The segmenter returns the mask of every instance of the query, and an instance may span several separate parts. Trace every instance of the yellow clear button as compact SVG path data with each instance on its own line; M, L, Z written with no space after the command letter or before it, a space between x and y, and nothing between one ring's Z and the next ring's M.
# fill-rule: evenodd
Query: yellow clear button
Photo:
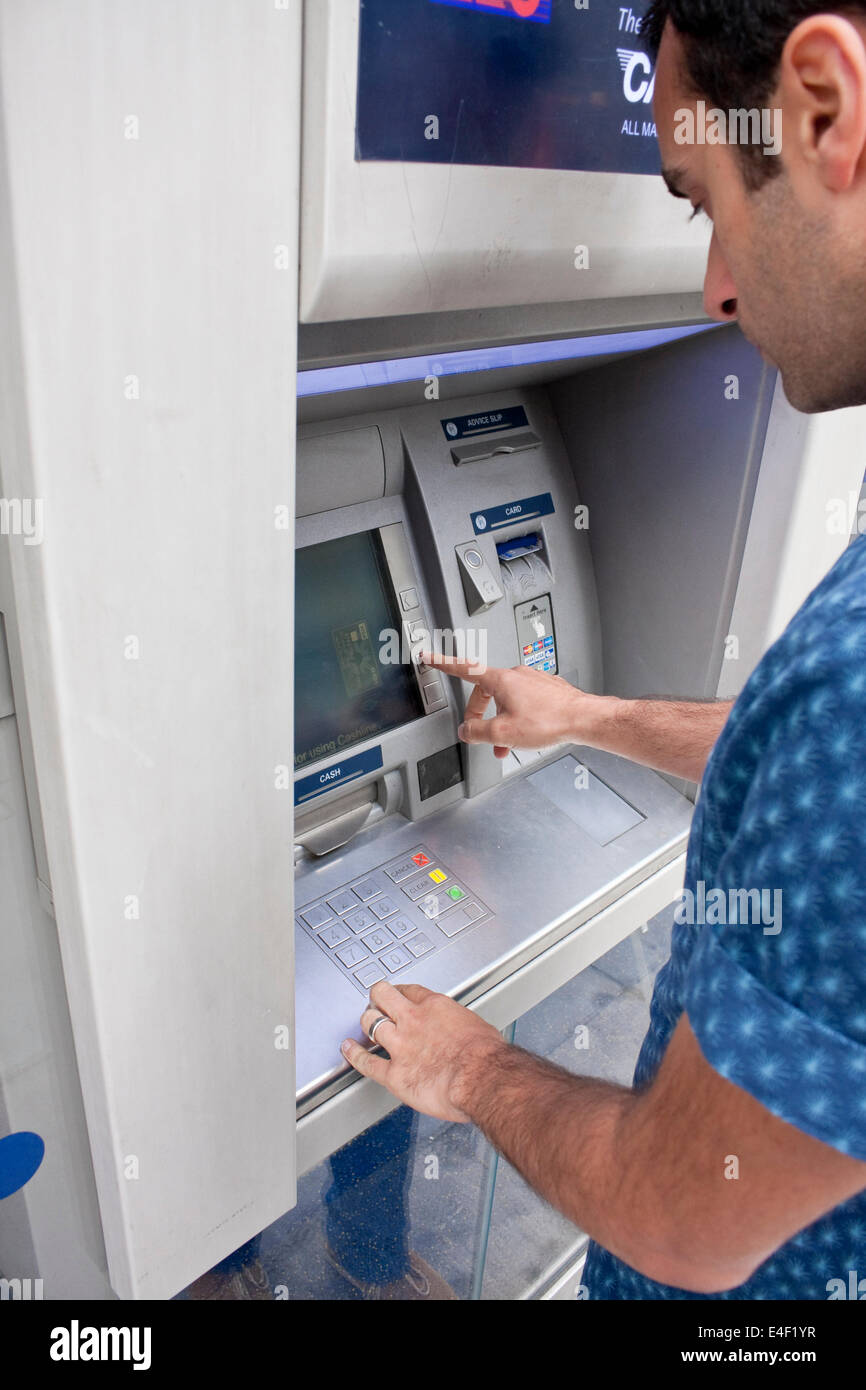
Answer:
M442 883L447 879L447 875L442 869L435 869L428 874L429 878L436 883Z

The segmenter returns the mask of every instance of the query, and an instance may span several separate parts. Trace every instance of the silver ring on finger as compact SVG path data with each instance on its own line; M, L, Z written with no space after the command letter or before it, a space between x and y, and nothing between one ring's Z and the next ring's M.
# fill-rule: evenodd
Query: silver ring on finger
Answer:
M385 1022L394 1022L389 1016L382 1014L376 1021L368 1031L368 1036L373 1044L376 1045L376 1030Z

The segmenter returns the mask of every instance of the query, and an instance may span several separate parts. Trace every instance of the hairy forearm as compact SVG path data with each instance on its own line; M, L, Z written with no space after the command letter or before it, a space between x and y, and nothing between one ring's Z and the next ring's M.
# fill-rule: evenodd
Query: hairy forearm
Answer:
M656 770L697 782L701 780L710 754L732 709L732 701L691 701L660 699L625 700L612 697L584 697L590 702L581 708L579 726L575 732L575 740L618 755Z
M497 1150L502 1153L535 1191L610 1250L616 1243L617 1177L617 1131L633 1100L633 1093L625 1088L592 1079L576 1077L525 1050L504 1043L467 1080L461 1106Z
M610 1252L649 1277L674 1286L698 1287L681 1249L683 1234L691 1224L686 1213L679 1212L677 1192L663 1177L676 1166L664 1135L659 1135L638 1092L599 1080L575 1076L521 1049L504 1043L466 1073L460 1104L470 1118L536 1192Z

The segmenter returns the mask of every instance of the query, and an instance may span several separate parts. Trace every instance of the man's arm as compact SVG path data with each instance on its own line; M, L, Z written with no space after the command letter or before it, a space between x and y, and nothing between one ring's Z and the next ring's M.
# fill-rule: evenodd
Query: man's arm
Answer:
M681 1019L653 1084L642 1093L575 1075L503 1042L496 1030L452 1000L415 985L397 988L381 982L370 991L374 1005L361 1020L366 1030L382 1012L392 1019L377 1030L377 1040L391 1055L388 1061L349 1041L343 1052L356 1069L380 1082L403 1102L438 1118L473 1121L536 1191L606 1248L647 1277L694 1292L715 1293L739 1286L783 1243L827 1211L866 1187L866 1166L775 1117L745 1091L722 1078L705 1061L686 1018ZM739 1176L732 1179L732 1158L737 1160Z
M574 742L611 752L663 772L699 783L707 761L731 709L733 703L647 699L630 700L586 694L559 677L522 667L508 669L479 667L440 655L424 654L425 662L474 685L467 702L460 737L467 743L491 743L497 756L504 757L512 747L543 748ZM485 718L491 699L495 700L496 712L492 719Z
M733 701L687 701L662 698L629 700L610 697L584 696L596 703L595 719L588 729L592 736L581 741L649 767L695 782L701 781L709 757L733 706Z

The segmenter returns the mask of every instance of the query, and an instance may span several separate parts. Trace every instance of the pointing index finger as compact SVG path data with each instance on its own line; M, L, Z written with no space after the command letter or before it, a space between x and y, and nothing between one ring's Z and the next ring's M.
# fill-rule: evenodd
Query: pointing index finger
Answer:
M463 661L439 653L423 652L420 657L426 665L442 670L447 674L477 684L482 683L493 693L497 680L497 671L482 664Z

